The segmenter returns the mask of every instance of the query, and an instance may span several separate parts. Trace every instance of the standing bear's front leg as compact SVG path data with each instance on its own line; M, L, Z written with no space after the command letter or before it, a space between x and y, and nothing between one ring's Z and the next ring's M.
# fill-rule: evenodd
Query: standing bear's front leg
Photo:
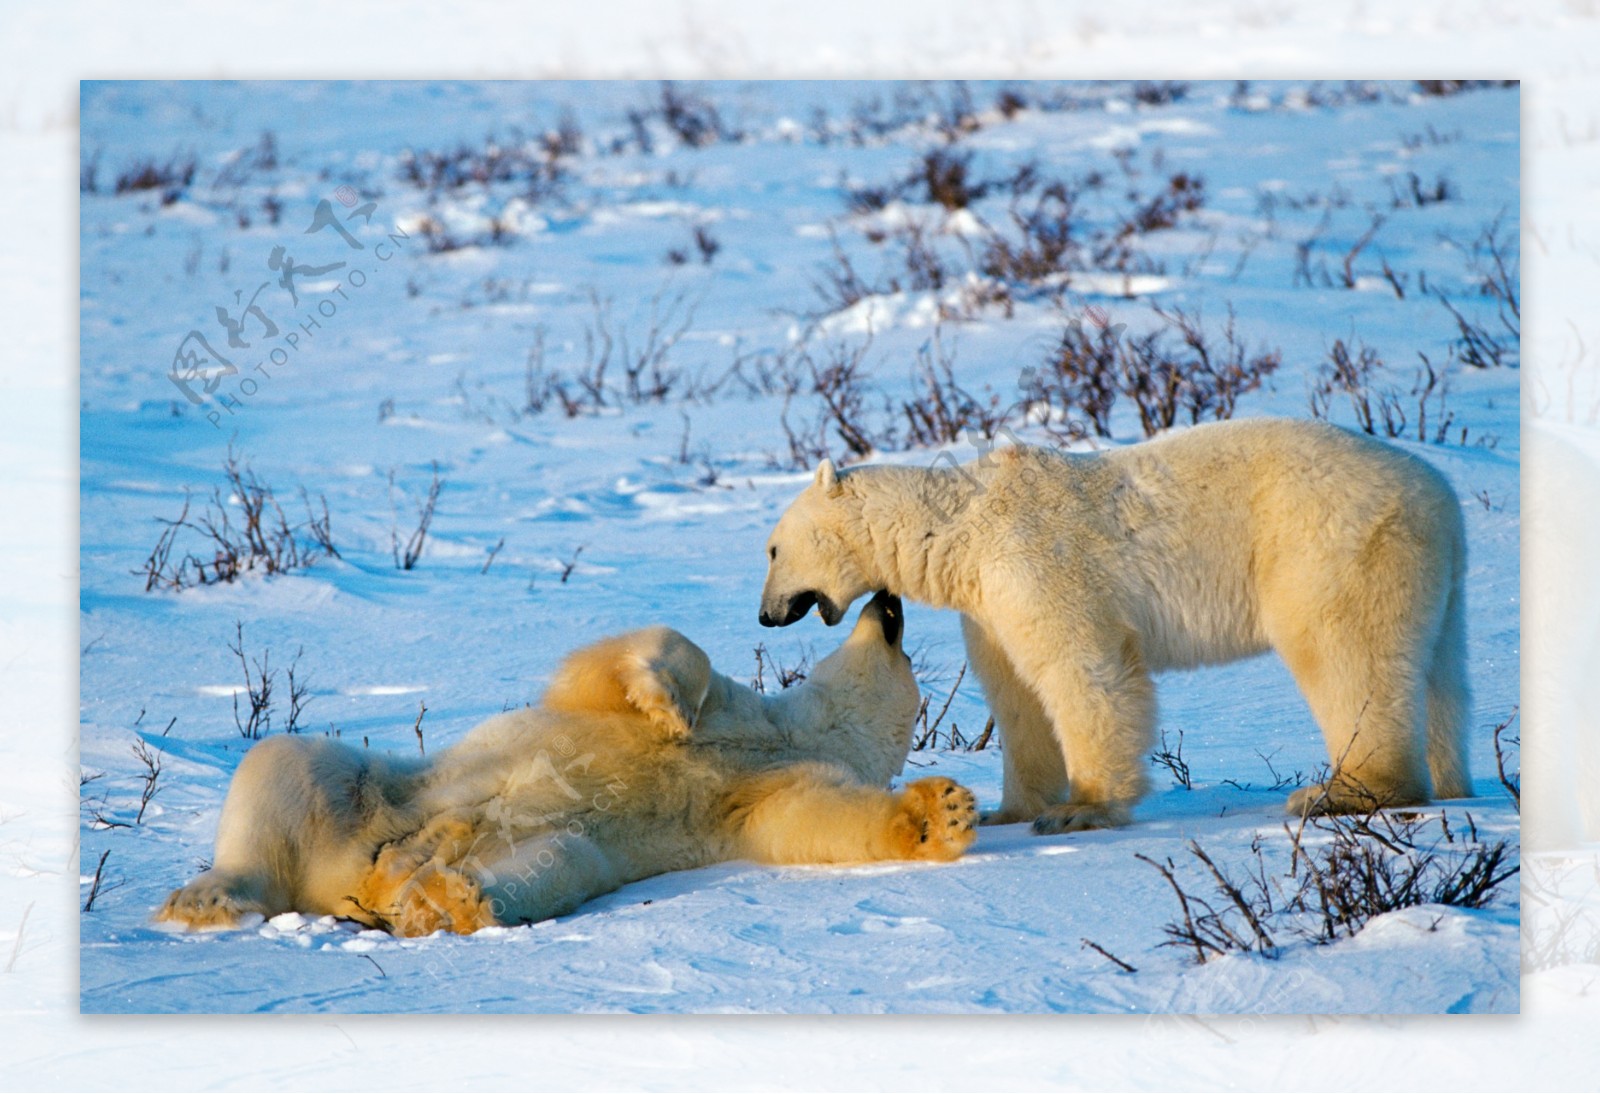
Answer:
M984 815L982 823L989 825L1031 822L1051 806L1065 802L1067 794L1067 768L1051 720L1033 687L1019 675L993 634L972 616L962 615L962 627L969 667L979 681L1002 742L1003 789L1000 809Z
M1030 716L1027 702L1013 703L1013 724L1007 727L996 712L1008 755L1003 796L1007 805L1044 801L1032 824L1042 834L1126 825L1131 819L1131 808L1147 790L1145 760L1153 745L1156 710L1153 684L1135 635L1110 623L1097 623L1078 605L1033 606L1007 615L1004 627L991 622L982 629L1009 664L1009 675L1026 686L1044 717ZM1066 801L1046 797L1064 766L1067 786ZM1053 745L1059 764L1042 758Z

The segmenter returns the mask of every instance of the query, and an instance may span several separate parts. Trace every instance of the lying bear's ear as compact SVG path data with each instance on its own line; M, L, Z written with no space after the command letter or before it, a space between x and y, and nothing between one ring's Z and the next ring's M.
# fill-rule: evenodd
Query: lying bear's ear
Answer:
M830 495L839 492L839 484L835 467L831 459L825 457L818 465L815 472L814 485L822 489Z

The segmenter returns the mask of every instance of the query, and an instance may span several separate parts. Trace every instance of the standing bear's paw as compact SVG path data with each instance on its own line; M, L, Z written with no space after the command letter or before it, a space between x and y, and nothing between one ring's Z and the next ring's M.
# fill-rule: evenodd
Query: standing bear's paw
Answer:
M995 826L1026 822L1030 822L1037 815L1035 811L1027 811L1003 807L997 810L987 811L980 813L979 826Z
M1416 787L1392 788L1376 791L1352 779L1340 777L1325 783L1312 784L1294 791L1286 801L1286 812L1297 817L1370 813L1383 808L1425 804L1429 799L1426 791Z
M1127 804L1114 802L1070 802L1049 807L1033 820L1032 828L1035 834L1046 835L1094 829L1122 827L1131 822L1131 810Z
M1291 815L1301 817L1320 816L1344 811L1337 808L1325 785L1321 784L1314 784L1299 789L1290 794L1286 803L1286 812Z
M975 841L978 816L975 797L969 790L946 778L934 777L917 780L908 785L900 797L897 811L891 823L892 842L899 858L947 861L957 858Z

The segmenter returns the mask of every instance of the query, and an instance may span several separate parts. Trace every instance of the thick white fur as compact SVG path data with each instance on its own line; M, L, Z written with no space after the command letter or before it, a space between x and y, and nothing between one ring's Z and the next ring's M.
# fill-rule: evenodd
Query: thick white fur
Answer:
M1031 819L1042 832L1121 824L1144 792L1156 714L1151 672L1229 661L1274 649L1286 660L1322 729L1334 772L1328 782L1293 794L1290 810L1340 810L1471 794L1463 725L1468 715L1463 598L1465 543L1460 504L1449 484L1427 464L1383 443L1318 422L1255 420L1202 425L1152 442L1094 454L1064 454L1030 446L1005 447L960 468L865 467L838 474L827 461L772 532L762 621L793 621L792 606L816 601L836 614L864 591L878 589L961 612L969 659L987 695L1004 743L1004 793L997 823Z
M431 761L398 760L329 740L289 736L267 739L250 750L233 779L220 821L213 868L171 895L156 917L191 926L231 926L246 914L294 911L345 916L408 935L530 922L570 912L590 898L642 877L738 857L774 864L956 858L974 838L975 804L970 793L945 779L922 779L897 794L884 789L906 760L918 691L900 642L899 602L880 596L865 608L851 636L802 685L765 697L712 670L705 653L678 632L660 626L600 642L568 658L539 706L493 716Z

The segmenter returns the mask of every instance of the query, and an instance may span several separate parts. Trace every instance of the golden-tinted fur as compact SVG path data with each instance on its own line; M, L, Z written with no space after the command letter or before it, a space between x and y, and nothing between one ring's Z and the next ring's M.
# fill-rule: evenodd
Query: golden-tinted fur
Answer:
M1293 794L1290 810L1359 808L1471 795L1466 753L1465 542L1460 504L1448 483L1426 463L1389 445L1318 422L1255 420L1202 425L1152 442L1090 454L1065 454L1028 446L1007 447L961 468L865 467L838 474L827 461L772 532L761 617L769 626L794 622L812 602L834 617L870 588L961 611L969 661L983 686L1004 742L1004 793L995 821L1032 820L1041 832L1123 824L1144 792L1156 718L1152 672L1228 661L1274 649L1286 661L1322 729L1334 771L1328 782Z
M198 927L234 925L247 913L337 914L407 935L535 921L573 911L584 901L642 877L738 857L769 863L839 863L894 859L952 859L971 844L976 816L973 795L946 779L923 779L896 794L884 788L904 763L919 696L899 640L899 602L880 595L865 608L851 636L799 686L765 697L712 670L704 652L675 630L657 627L605 640L569 656L538 707L497 714L431 760L396 760L325 739L278 736L255 745L240 765L223 808L213 868L171 895L156 918Z

